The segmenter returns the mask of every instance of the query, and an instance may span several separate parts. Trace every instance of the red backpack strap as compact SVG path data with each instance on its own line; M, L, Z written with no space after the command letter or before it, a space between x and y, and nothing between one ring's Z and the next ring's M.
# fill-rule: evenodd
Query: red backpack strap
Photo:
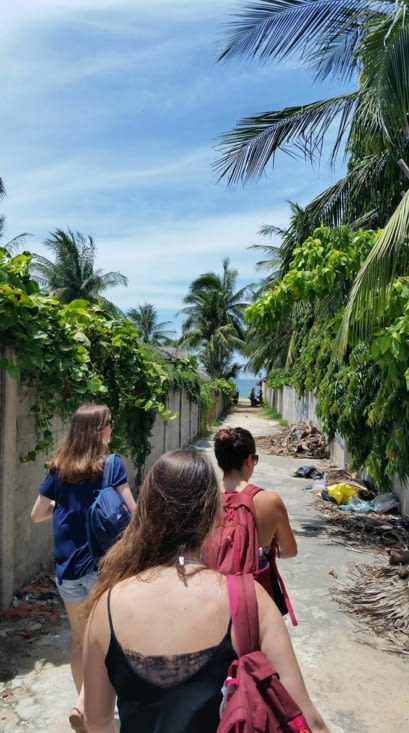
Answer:
M276 539L274 537L271 548L270 566L273 573L275 573L276 578L284 599L292 625L297 627L298 622L290 599L284 582L276 564L276 557L279 556L279 547Z
M228 575L227 578L231 618L234 629L236 642L238 647L238 655L240 656L259 649L259 633L258 610L254 576L247 574L244 575Z
M253 499L256 494L263 490L262 488L257 486L253 484L247 484L247 486L243 489L241 493L245 493L250 499Z

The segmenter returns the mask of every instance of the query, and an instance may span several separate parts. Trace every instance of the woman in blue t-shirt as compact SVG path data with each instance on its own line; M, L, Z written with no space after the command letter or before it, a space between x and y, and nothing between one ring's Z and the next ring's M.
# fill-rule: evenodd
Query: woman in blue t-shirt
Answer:
M68 434L55 452L49 464L49 471L38 489L39 493L31 513L32 522L37 523L52 518L57 587L64 604L71 631L70 662L73 679L79 693L82 686L83 606L97 577L97 568L88 548L86 528L86 514L101 486L104 463L107 455L113 424L109 408L105 405L84 404L72 416ZM112 480L112 485L116 488L132 512L135 504L128 482L126 467L119 456L115 456ZM84 731L81 696L70 716L70 724L79 733Z

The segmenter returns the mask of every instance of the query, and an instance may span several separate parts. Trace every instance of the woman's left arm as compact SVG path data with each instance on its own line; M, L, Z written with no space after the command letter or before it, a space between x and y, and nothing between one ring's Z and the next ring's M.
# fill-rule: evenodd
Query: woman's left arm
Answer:
M115 487L120 494L128 508L130 512L133 512L136 506L136 503L128 483Z
M114 714L116 695L108 677L105 659L109 644L109 627L107 617L107 599L105 593L99 600L91 612L85 634L83 656L84 695L84 707L87 730L91 733L117 733L117 728L115 723Z
M115 454L113 484L124 501L130 512L134 511L136 503L129 485L128 482L128 476L126 467L121 457Z

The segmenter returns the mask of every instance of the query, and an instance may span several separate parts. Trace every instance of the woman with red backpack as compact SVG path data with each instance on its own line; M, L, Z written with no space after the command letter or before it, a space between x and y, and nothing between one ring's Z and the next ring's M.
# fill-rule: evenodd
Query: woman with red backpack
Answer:
M223 473L221 484L223 507L224 511L221 519L206 543L205 550L205 559L209 566L225 574L250 573L262 584L273 598L284 616L288 611L293 625L297 623L284 585L275 562L276 555L282 558L289 558L297 556L297 546L284 502L277 493L264 490L250 482L258 459L254 437L248 430L240 427L226 427L218 430L214 437L214 446L217 462Z

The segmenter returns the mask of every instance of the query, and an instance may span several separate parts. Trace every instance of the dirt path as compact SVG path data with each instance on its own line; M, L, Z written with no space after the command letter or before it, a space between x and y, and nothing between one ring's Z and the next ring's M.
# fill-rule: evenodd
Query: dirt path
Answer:
M281 562L280 568L284 577L300 623L290 631L310 692L329 724L332 733L395 733L409 731L408 659L362 643L364 636L378 646L380 641L365 627L355 626L334 600L330 588L349 579L350 563L356 565L379 562L379 554L354 552L335 541L324 515L318 512L311 493L303 490L305 481L291 477L291 469L301 464L297 460L265 454L262 441L278 429L278 425L262 416L261 410L248 408L243 400L225 420L225 424L245 426L256 436L260 458L254 477L255 482L266 488L278 491L285 500L297 538L299 553L297 558ZM3 677L9 671L10 680L0 681L0 733L23 731L66 733L70 730L67 717L75 695L67 661L68 634L65 619L50 623L46 631L30 628L36 621L28 618L25 628L22 622L0 622L0 656L3 660ZM211 438L198 442L198 446L212 457L212 444Z

